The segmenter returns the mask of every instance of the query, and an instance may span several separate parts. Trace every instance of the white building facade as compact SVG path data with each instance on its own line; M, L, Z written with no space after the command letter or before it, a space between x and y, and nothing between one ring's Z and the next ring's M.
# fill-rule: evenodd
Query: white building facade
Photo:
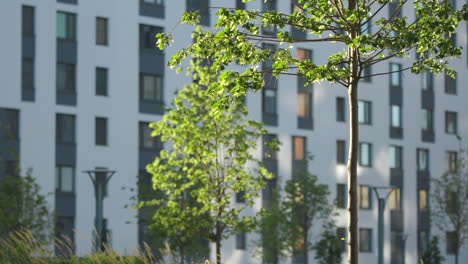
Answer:
M20 167L24 170L31 167L45 194L51 192L50 203L58 215L58 228L75 241L75 253L82 255L91 253L94 218L94 192L91 180L82 170L105 168L118 171L110 181L104 203L104 216L113 248L125 254L130 254L144 238L143 223L136 210L128 206L139 175L162 147L157 141L148 140L147 123L160 120L164 112L164 105L170 105L175 92L191 81L191 77L176 73L165 66L171 56L191 43L192 26L179 24L181 13L187 9L208 6L242 7L241 1L225 0L99 0L1 0L0 8L0 121L13 127L13 138L0 133L0 150L5 174L14 157L5 150L12 146L18 150ZM358 169L361 198L359 213L359 225L362 243L360 257L362 263L377 263L377 201L369 186L396 186L400 195L391 196L385 211L385 263L402 263L401 239L406 238L405 263L418 263L418 255L424 248L430 235L437 234L441 239L441 250L450 264L454 256L446 246L446 234L430 228L427 211L430 188L429 178L441 176L458 150L457 134L468 141L468 91L464 85L468 80L468 61L465 53L462 58L450 62L457 72L456 81L441 76L414 76L410 72L374 77L360 83L360 165ZM264 121L270 134L283 142L276 160L267 162L284 183L307 152L315 156L308 169L331 188L330 200L346 201L346 161L348 142L348 112L345 88L324 82L305 88L296 76L283 76L271 87L266 86L263 92L248 94L247 103L251 118ZM251 242L257 235L247 234L247 249L237 249L236 236L222 243L225 263L262 263L261 257L253 259ZM335 48L320 44L300 43L292 50L302 56L311 56L316 63L324 62ZM372 74L411 66L411 60L399 57L372 67ZM287 14L292 10L290 1L276 1L271 7L255 0L244 5L248 9L274 8ZM158 32L170 32L175 41L168 50L160 51L155 47L154 35ZM461 24L455 41L459 46L468 47L467 24ZM201 23L207 29L216 23L215 10L202 15ZM346 209L338 208L337 224L341 233L346 226ZM414 10L403 9L403 16L414 17ZM314 263L312 251L308 263ZM463 249L461 258L468 257ZM214 245L210 254L214 260ZM465 4L459 1L458 8Z

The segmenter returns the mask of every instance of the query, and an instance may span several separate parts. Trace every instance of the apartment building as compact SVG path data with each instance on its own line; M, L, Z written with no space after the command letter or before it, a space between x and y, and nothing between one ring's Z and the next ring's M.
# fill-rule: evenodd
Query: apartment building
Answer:
M192 26L178 24L184 10L200 9L202 28L209 29L216 21L215 11L208 11L205 6L219 6L291 12L291 1L255 1L246 3L236 0L99 0L2 0L0 4L0 122L10 129L0 131L0 154L3 170L0 175L12 172L16 161L23 170L30 168L45 193L53 193L49 201L57 216L57 228L74 242L76 254L82 255L91 252L94 220L94 190L90 178L82 171L100 168L118 171L109 182L104 203L104 216L112 247L126 255L147 239L145 217L128 206L139 174L146 175L145 167L164 147L158 140L150 137L149 123L160 120L176 91L192 81L190 77L176 73L165 66L171 56L191 43ZM407 263L417 263L418 255L426 249L430 234L438 234L442 239L441 247L448 264L453 258L453 248L449 242L450 234L441 233L429 223L430 178L439 176L457 160L458 143L456 134L468 141L468 93L463 84L468 81L468 55L450 62L457 72L457 79L427 74L416 76L408 72L396 72L390 75L370 77L361 82L359 108L360 135L358 179L359 183L359 208L360 260L364 263L377 263L377 202L370 186L393 186L397 188L389 198L385 212L385 263L401 263L403 254ZM256 155L264 160L267 167L284 181L292 177L294 171L303 167L307 151L316 158L306 166L308 170L318 176L321 182L329 185L331 192L330 201L337 200L337 233L346 235L346 167L348 139L348 112L345 88L325 82L305 86L302 77L282 76L268 79L262 92L249 94L246 101L252 118L263 121L269 132L262 140L267 141L277 137L282 143L281 150L273 155L263 155L268 149L259 149ZM230 238L222 244L226 263L262 263L262 257L252 258L252 241L259 238L257 234L243 234ZM299 58L309 58L318 63L325 62L329 53L340 48L321 44L299 43L293 50ZM410 58L396 57L389 62L376 65L365 74L400 70L412 64ZM172 46L163 52L156 48L154 35L159 32L170 32L175 40ZM468 49L468 27L463 23L452 40ZM269 193L267 188L258 201L259 206L268 206ZM308 38L304 32L290 28L295 37ZM414 17L414 10L404 9L400 15ZM262 28L262 34L275 34L275 28ZM397 4L391 4L387 9L392 13ZM268 69L272 64L266 61L261 67ZM264 44L265 48L276 49L274 44ZM270 181L269 190L277 185L275 181ZM459 8L465 3L453 1ZM294 258L293 263L299 263L301 258ZM311 251L309 264L314 262ZM214 245L210 256L214 260ZM17 150L14 155L6 149ZM343 241L343 255L347 251Z

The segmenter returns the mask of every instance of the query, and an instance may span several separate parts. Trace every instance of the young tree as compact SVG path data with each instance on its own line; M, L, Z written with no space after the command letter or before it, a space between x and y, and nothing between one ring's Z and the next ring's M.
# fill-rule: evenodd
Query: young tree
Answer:
M195 60L189 70L196 81L182 90L174 100L174 109L164 116L162 121L151 124L154 136L161 136L161 141L171 143L170 149L161 151L160 156L146 168L153 174L153 188L165 194L163 198L154 200L150 203L159 206L152 219L168 232L192 236L196 232L204 231L203 237L216 244L216 263L221 264L221 250L222 240L241 231L247 232L253 229L256 223L254 217L245 216L243 212L246 206L252 206L255 198L265 183L264 179L273 177L251 153L256 149L259 137L266 132L259 122L245 120L247 110L241 98L219 108L215 107L224 98L230 96L231 91L220 83L223 81L213 82L215 75L211 73L213 67L200 60ZM233 195L242 191L245 204L238 206L233 203Z
M449 164L448 170L439 178L431 179L432 195L432 201L430 211L431 219L440 230L446 232L450 232L454 236L445 243L453 243L455 251L455 263L458 264L459 250L468 239L468 203L467 199L468 195L468 171L466 167L466 153L460 148L460 160L454 160L455 164Z
M439 246L439 240L437 236L433 236L430 242L429 241L429 246L426 250L421 258L421 264L441 264L444 259L441 255L440 249Z
M263 84L262 75L274 76L283 75L299 75L305 77L306 83L313 82L327 81L341 85L346 89L349 105L350 138L348 161L348 263L358 264L357 164L358 160L358 87L362 78L393 73L381 72L365 75L366 69L397 56L408 56L410 50L415 50L419 56L408 61L409 66L392 72L411 70L414 74L429 71L436 73L444 72L453 77L455 72L447 65L447 58L461 56L461 48L455 46L450 40L450 35L454 33L460 21L467 18L466 6L459 12L446 1L434 0L397 1L385 0L351 0L347 1L335 0L290 0L294 11L290 14L275 11L273 7L277 1L264 0L264 11L212 7L219 10L217 14L216 32L204 31L197 27L193 37L197 40L187 48L180 51L170 60L169 65L174 68L183 62L187 57L212 58L214 62L213 69L218 76L221 85L229 89L232 97L243 96L248 89L259 91ZM298 43L306 43L312 46L326 44L331 52L326 63L319 65L310 60L292 56L291 49ZM182 23L197 24L200 18L197 12L185 12L182 18ZM172 36L162 33L158 35L158 46L162 49L172 41ZM234 62L247 66L243 72L238 72L227 67ZM279 44L280 48L273 51L263 48L262 43ZM265 69L260 69L257 65L268 60L272 56L274 63ZM305 32L304 37L297 37L289 32L291 28ZM400 16L402 8L411 12L408 16ZM391 13L388 17L382 12L390 6ZM225 97L225 102L229 103L230 97ZM340 49L343 52L332 52Z
M16 175L7 175L2 179L0 179L0 238L6 238L11 232L22 232L26 231L31 232L35 239L44 242L50 242L53 232L53 215L50 210L46 199L46 195L41 194L41 189L32 175L32 171L28 170L25 176L21 176L18 169Z
M335 223L331 222L326 224L324 230L321 235L319 240L314 246L315 254L315 258L319 264L338 264L342 263L342 254L340 246L340 239L337 234Z

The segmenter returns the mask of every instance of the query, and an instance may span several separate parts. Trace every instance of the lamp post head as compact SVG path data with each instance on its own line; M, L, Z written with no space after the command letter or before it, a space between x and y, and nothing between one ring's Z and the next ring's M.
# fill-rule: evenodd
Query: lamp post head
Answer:
M386 200L394 189L398 187L392 186L371 186L371 187L374 191L378 200L382 199L385 200Z

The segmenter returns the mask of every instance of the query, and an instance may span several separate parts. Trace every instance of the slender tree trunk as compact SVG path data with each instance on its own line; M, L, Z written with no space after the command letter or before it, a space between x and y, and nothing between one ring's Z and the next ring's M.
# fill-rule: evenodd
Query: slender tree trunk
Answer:
M221 264L221 237L219 236L217 236L216 243L216 262L217 264Z
M183 264L184 264L185 258L185 256L184 247L182 246L179 247L180 255L180 263Z
M304 250L303 248L304 254L304 264L308 264L308 230L307 226L304 226L304 230L303 234L304 246L303 244Z

